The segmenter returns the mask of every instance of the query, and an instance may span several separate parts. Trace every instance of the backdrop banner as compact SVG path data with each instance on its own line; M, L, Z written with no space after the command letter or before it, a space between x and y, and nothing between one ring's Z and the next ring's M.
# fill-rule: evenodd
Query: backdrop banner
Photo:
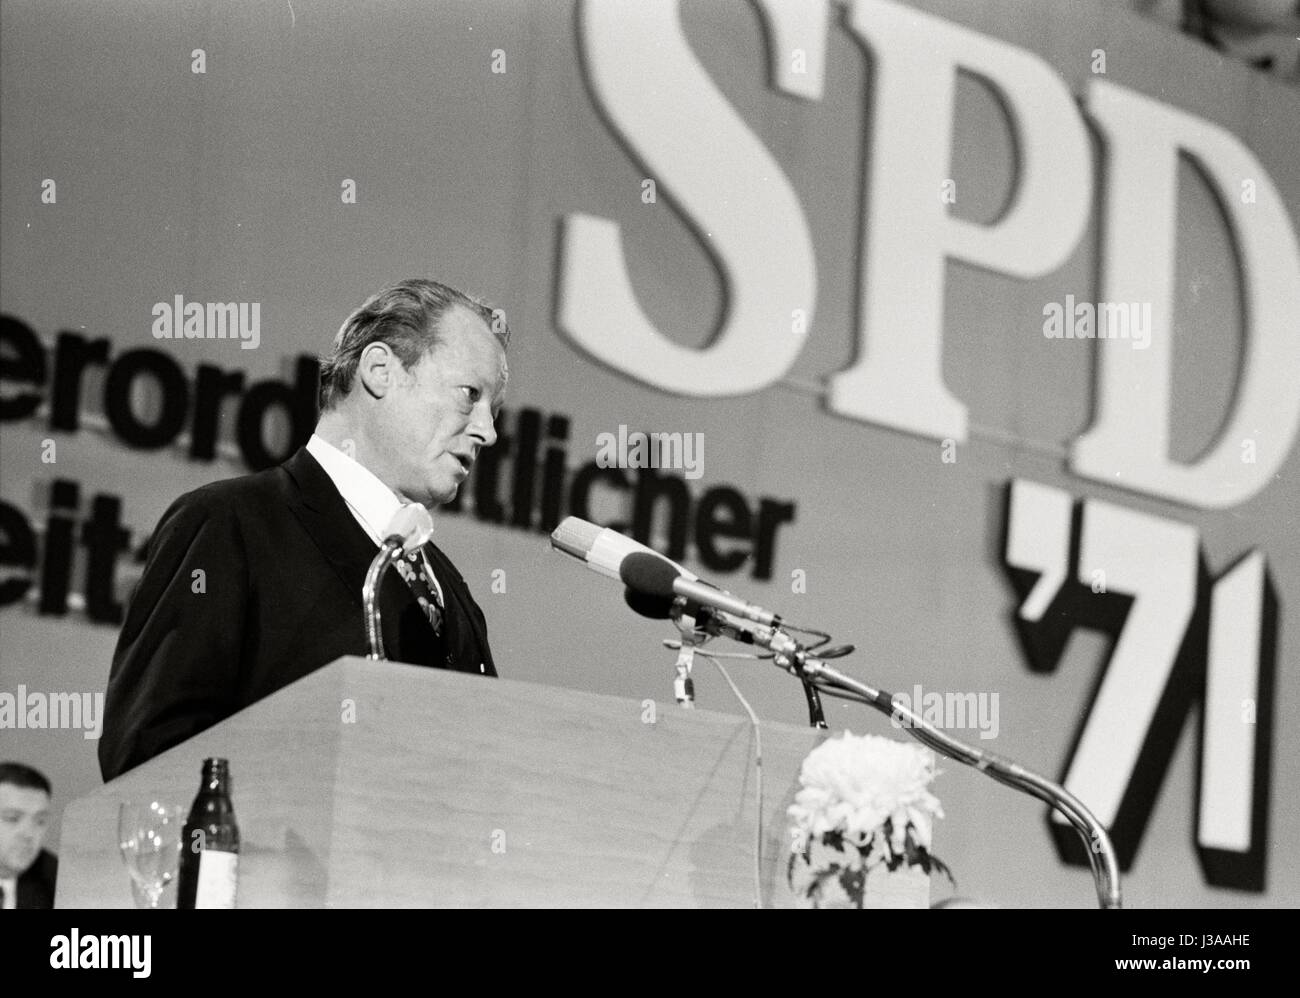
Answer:
M95 752L113 647L150 532L175 497L204 483L275 465L305 442L314 424L318 362L344 317L371 292L405 277L434 277L499 304L512 326L509 391L499 433L452 505L435 510L435 534L483 605L502 676L633 698L632 724L673 709L674 627L632 614L618 586L552 551L546 535L570 514L629 533L719 585L858 649L837 664L957 735L1061 781L1107 825L1125 867L1125 903L1135 907L1282 907L1300 902L1300 868L1275 852L1300 838L1300 728L1283 720L1300 712L1300 335L1300 92L1103 0L701 0L236 4L6 0L0 15L0 756L42 768L60 804L100 784ZM1039 803L948 762L932 787L947 812L935 835L963 895L1010 907L1095 905L1085 847ZM730 668L763 719L807 723L800 684L764 661ZM858 706L827 701L831 727L907 739L901 724ZM698 707L741 712L722 676L696 664Z

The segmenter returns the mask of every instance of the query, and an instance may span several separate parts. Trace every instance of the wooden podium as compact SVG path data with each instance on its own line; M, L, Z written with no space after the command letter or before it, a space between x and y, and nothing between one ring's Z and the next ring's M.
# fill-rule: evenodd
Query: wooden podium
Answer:
M345 658L328 665L71 804L64 811L56 905L65 908L132 907L130 880L116 843L119 803L160 799L188 807L198 789L201 761L211 755L230 759L234 807L242 836L238 903L240 907L612 906L753 907L760 889L764 907L795 905L785 877L788 842L786 809L793 800L801 761L821 736L814 730L773 723L762 724L764 789L761 867L756 878L757 803L753 729L747 718L681 708L670 700L640 701L398 664Z

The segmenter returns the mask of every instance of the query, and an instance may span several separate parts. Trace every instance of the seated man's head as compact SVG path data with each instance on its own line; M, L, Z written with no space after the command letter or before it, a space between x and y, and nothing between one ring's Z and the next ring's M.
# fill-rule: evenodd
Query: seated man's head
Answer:
M0 763L0 879L15 878L26 872L40 854L49 820L51 793L50 783L40 772L28 766L17 763Z
M376 475L402 499L428 506L451 501L480 451L496 442L494 421L502 403L508 374L505 353L510 334L502 313L465 294L429 280L408 280L373 295L343 323L321 371L321 421L317 431Z

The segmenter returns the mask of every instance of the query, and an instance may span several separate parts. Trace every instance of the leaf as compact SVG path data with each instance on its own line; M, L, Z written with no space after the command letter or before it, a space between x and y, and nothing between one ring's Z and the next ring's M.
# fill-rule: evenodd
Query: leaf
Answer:
M931 864L948 879L954 890L956 889L957 885L955 878L948 866L936 857L931 856L926 852L927 861ZM927 866L926 873L930 872Z
M863 905L865 889L866 870L863 866L855 870L845 867L839 876L839 882L841 887L857 908L861 909Z

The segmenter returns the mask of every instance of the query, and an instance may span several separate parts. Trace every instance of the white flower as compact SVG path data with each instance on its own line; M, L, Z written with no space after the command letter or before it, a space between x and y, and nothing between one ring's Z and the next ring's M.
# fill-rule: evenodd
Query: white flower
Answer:
M792 847L797 851L831 831L841 831L846 841L869 855L871 865L884 860L888 854L902 855L909 825L916 845L930 849L933 817L943 817L939 802L927 788L936 773L934 753L921 746L872 735L857 737L846 731L842 737L825 740L805 758L800 775L801 788L788 812L792 822ZM891 839L886 842L883 827L886 820L892 818Z

